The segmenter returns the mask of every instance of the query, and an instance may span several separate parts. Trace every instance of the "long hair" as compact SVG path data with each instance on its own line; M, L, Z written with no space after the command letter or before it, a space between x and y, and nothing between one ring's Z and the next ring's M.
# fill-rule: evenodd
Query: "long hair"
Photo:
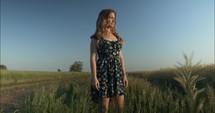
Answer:
M100 40L101 40L102 36L105 32L105 30L107 27L107 22L108 24L107 20L110 13L114 13L116 18L116 12L112 9L104 9L99 13L96 23L96 30L93 36L94 36L98 39L97 42L97 46ZM124 42L124 41L121 36L117 33L116 26L116 20L113 22L115 22L114 27L111 28L111 31L114 36L116 36L116 38L120 41L123 46Z

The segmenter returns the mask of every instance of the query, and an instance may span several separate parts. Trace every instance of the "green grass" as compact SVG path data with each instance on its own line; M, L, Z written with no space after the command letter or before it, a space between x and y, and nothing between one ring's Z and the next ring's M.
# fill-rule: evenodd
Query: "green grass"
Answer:
M70 78L74 76L75 75L79 75L81 74L78 72L47 72L31 71L17 71L5 70L1 70L0 79L0 85L3 86L14 85L26 83L41 82L50 80L54 80ZM85 74L84 75L88 74L89 75L88 73L81 73L82 75Z
M71 82L63 86L58 84L52 84L41 88L36 92L28 96L28 97L25 101L24 105L17 108L18 113L57 113L61 112L68 113L97 113L98 109L98 105L94 103L90 100L90 96L89 81L90 77L85 76L82 82ZM169 91L163 91L158 87L154 86L146 80L133 77L129 77L129 86L126 92L125 99L125 106L124 113L187 113L190 111L186 106L186 98L182 96L182 97L175 96L175 92L169 89ZM215 109L214 106L215 100L214 95L214 91L211 87L206 89L207 101L204 106L202 112L213 113ZM112 105L110 107L109 113L113 113Z
M174 80L176 68L166 68L168 69L163 69L151 71L146 71L132 72L128 72L128 73L130 76L139 78L146 79L151 83L156 86L162 88L160 89L165 90L169 88L176 90L179 90L181 93L183 90L183 89L179 84L178 82ZM197 85L199 88L206 87L207 87L207 85L211 86L214 90L215 88L215 64L210 64L206 65L199 65L195 67L192 67L192 72L194 75L198 75L203 77L207 77L203 80L198 82Z
M4 84L6 86L10 84L28 83L33 81L36 82L43 80L65 78L69 77L70 81L64 84L60 83L51 83L48 85L38 88L36 92L32 93L26 98L24 103L16 107L16 113L79 113L96 113L98 110L98 105L94 103L90 100L90 73L81 73L59 72L34 72L12 71L2 71L1 74L1 84ZM134 72L128 72L129 87L126 89L124 113L189 113L193 111L189 107L187 101L189 98L185 92L186 92L181 85L174 78L178 73L174 73L180 69L174 68L169 69L164 69L156 71ZM215 66L214 64L210 65L199 65L192 68L192 75L198 75L206 79L196 82L196 86L198 89L205 88L203 92L196 97L197 104L202 102L199 102L203 99L206 101L202 104L203 108L197 112L204 113L215 113L215 76L214 72ZM113 113L113 108L111 104L108 112ZM194 112L199 106L193 106ZM4 113L4 110L0 110L0 113Z

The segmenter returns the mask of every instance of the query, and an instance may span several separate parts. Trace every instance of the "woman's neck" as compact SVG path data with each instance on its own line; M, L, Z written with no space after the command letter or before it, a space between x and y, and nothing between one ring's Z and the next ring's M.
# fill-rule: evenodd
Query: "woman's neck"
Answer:
M112 34L111 30L109 29L111 28L107 28L105 31L105 34Z

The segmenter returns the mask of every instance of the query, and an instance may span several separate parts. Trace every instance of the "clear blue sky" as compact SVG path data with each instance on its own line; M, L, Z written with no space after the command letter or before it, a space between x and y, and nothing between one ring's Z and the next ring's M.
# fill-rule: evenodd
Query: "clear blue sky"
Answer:
M124 38L125 42L123 49L123 53L127 71L154 70L162 68L174 67L179 62L183 62L183 52L189 55L194 52L193 63L200 61L204 64L214 64L214 0L114 0L116 1L110 0L1 0L1 64L6 65L8 69L13 70L53 71L60 69L63 71L68 71L71 64L75 61L82 61L84 64L84 71L90 71L90 65L89 61L90 53L90 36L94 33L96 20L99 12L105 8L111 8L117 11L117 28L120 35Z

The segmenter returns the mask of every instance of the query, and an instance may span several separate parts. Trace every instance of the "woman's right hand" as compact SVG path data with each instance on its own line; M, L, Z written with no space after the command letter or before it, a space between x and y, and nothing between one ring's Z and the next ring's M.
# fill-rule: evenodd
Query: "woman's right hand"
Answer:
M98 79L93 77L91 81L91 83L92 87L98 91L99 91L100 87Z

